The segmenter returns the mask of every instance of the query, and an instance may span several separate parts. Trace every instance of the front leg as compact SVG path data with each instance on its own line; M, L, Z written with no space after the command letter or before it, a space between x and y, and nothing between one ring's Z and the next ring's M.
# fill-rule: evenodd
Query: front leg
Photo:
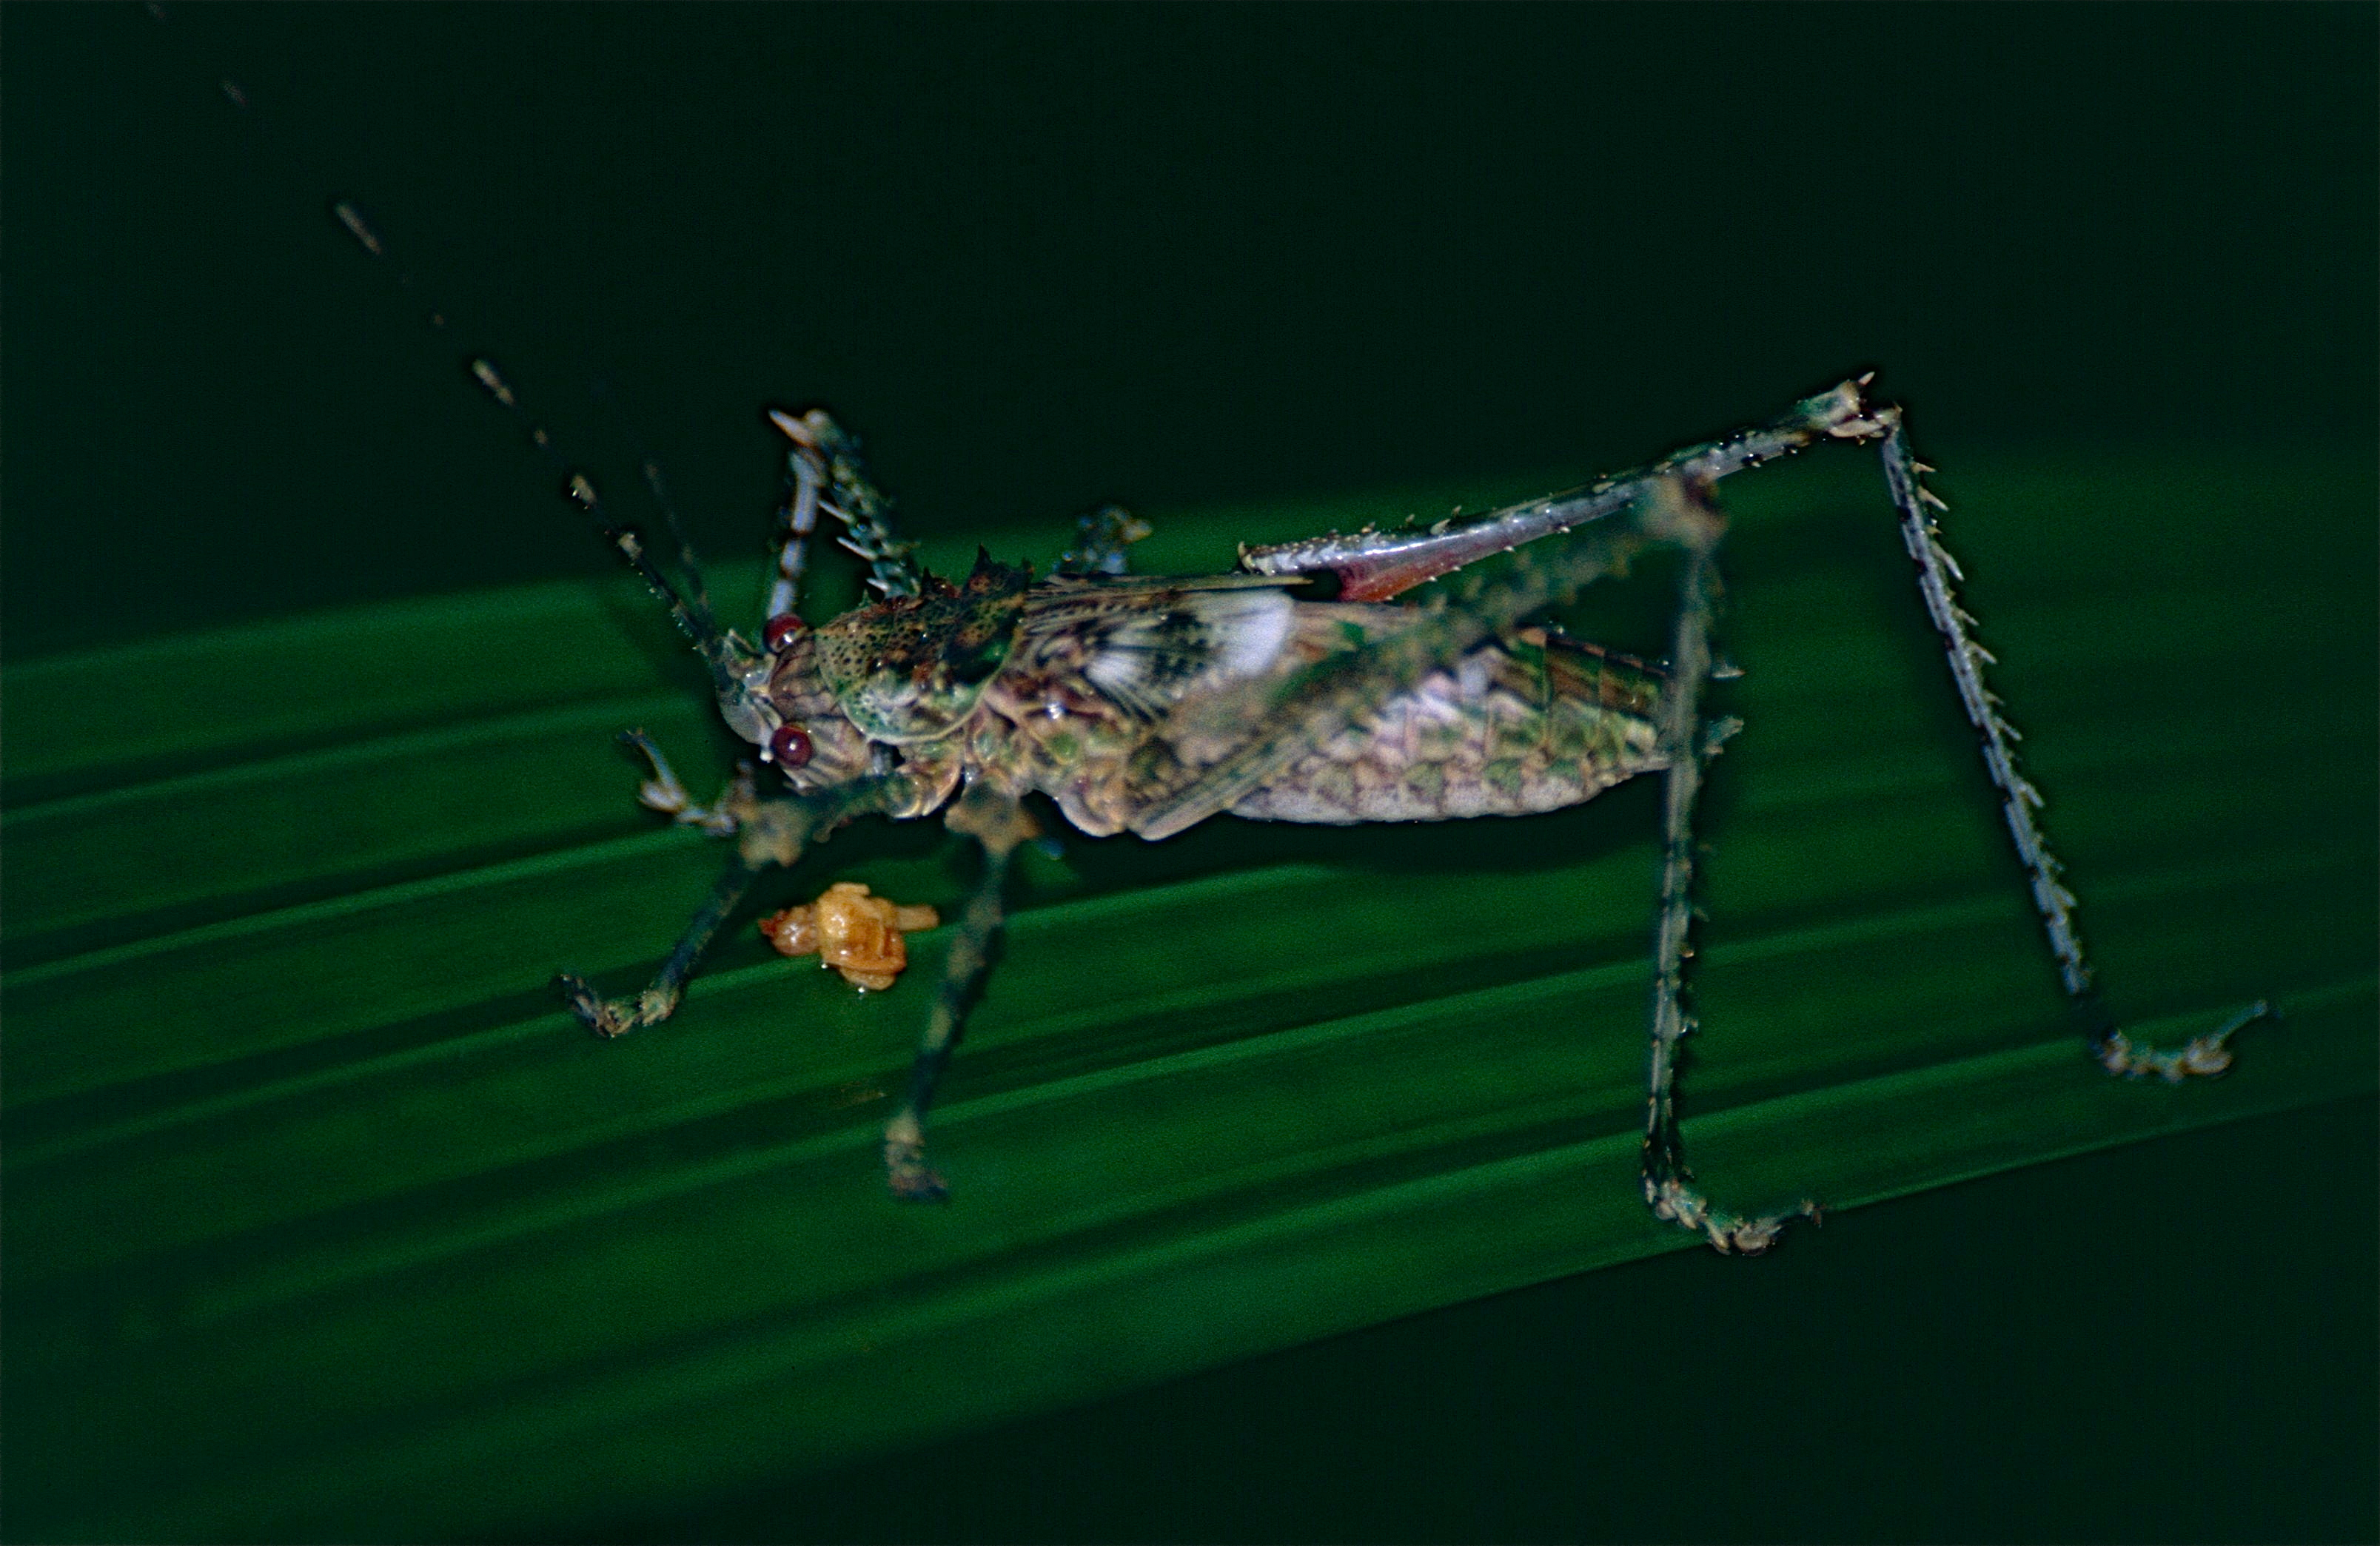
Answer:
M598 1034L611 1039L667 1019L678 1006L686 981L711 938L748 889L759 871L738 852L732 853L710 898L691 919L651 984L634 999L604 1000L585 979L571 973L559 974L555 980L573 1013Z
M945 819L949 828L977 839L984 854L983 870L960 918L936 1002L915 1058L907 1098L887 1126L883 1146L889 1184L894 1196L907 1201L944 1201L949 1193L942 1180L925 1162L924 1118L941 1078L963 1033L966 1015L979 995L1004 931L1003 888L1012 856L1018 846L1038 835L1038 827L1015 799L980 781L970 785Z
M694 914L650 985L634 998L605 1000L583 977L565 972L554 979L573 1014L598 1034L609 1038L664 1021L674 1013L700 956L761 871L771 865L792 866L810 842L820 840L853 814L885 808L906 797L907 784L898 777L868 779L813 794L763 799L757 794L749 769L742 769L711 808L692 806L674 772L647 738L638 731L626 739L650 757L654 774L640 790L640 802L679 821L731 839L735 847L709 899Z

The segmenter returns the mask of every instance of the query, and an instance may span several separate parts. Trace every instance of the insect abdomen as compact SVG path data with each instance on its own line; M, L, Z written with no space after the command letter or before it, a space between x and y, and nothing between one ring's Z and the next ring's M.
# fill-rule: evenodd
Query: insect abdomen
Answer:
M1636 774L1661 767L1654 717L1661 685L1658 673L1636 661L1533 632L1508 645L1488 645L1391 701L1373 722L1298 760L1230 809L1245 817L1323 824L1431 820L1541 812L1575 804Z

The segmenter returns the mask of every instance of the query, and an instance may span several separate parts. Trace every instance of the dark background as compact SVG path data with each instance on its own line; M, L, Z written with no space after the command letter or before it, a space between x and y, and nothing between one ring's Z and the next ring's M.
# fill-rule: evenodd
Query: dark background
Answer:
M778 478L760 404L829 402L863 433L914 525L1011 527L1122 496L1146 511L1594 472L1730 426L1857 368L1882 366L1932 455L2370 454L2374 432L2374 11L2369 7L562 8L62 7L18 5L5 26L5 649L13 658L375 597L610 568L500 417L461 381L466 352L491 352L616 488L639 444L660 456L707 548L751 552ZM1680 1255L1456 1310L671 1521L623 1521L622 1534L1092 1537L2368 1539L2373 1531L2373 1198L2289 1194L2296 1153L2322 1152L2326 1174L2371 1175L2372 1108L2361 1103L2034 1171L1848 1217L1823 1239L1753 1267ZM323 216L334 193L363 204L398 256L375 265ZM2042 1205L2080 1187L2108 1198L2106 1219ZM616 417L586 406L592 378L617 391Z
M7 33L6 651L15 656L254 613L608 564L549 495L554 480L459 375L466 352L490 352L618 492L639 445L661 458L707 549L753 552L779 476L762 403L833 404L917 526L1014 526L1120 497L1147 511L1609 469L1729 427L1873 366L1946 467L1974 449L2369 446L2374 413L2374 11L2366 6L1166 8L198 7L170 11L11 6ZM358 200L397 256L374 265L323 214L333 193ZM237 79L256 105L243 122L214 90ZM452 341L426 335L429 300L455 319ZM588 406L596 378L616 390L618 415Z

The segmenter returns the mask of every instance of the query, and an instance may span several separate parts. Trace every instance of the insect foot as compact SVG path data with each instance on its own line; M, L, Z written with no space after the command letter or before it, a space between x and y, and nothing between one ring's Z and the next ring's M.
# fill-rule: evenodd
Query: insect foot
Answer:
M637 798L642 806L670 816L675 824L694 826L715 837L732 836L758 797L750 767L740 767L728 788L710 807L696 803L658 746L641 730L624 732L619 741L646 759L650 775L639 787Z
M649 989L634 1000L605 1001L585 979L565 972L554 979L573 1013L599 1035L613 1039L643 1026L658 1023L674 1012L679 994L657 987Z
M2155 1077L2176 1084L2192 1077L2215 1077L2227 1071L2234 1061L2228 1039L2255 1020L2277 1017L2265 1001L2257 1001L2214 1032L2191 1041L2176 1051L2165 1051L2146 1044L2136 1044L2119 1031L2109 1031L2094 1049L2095 1057L2109 1073L2129 1078Z
M889 1188L895 1198L908 1202L946 1202L950 1193L941 1176L925 1164L922 1123L915 1114L905 1111L888 1125L883 1149Z
M905 934L940 926L940 914L930 906L897 904L874 895L863 883L843 882L832 885L812 903L789 907L759 922L759 932L782 953L791 958L818 953L822 966L832 968L860 991L889 989L907 964Z
M1786 1213L1746 1219L1714 1209L1706 1197L1676 1175L1658 1179L1648 1173L1644 1183L1647 1203L1656 1217L1704 1236L1711 1246L1723 1254L1755 1255L1763 1253L1779 1240L1787 1224L1796 1217L1807 1217L1815 1223L1823 1223L1822 1210L1815 1201L1806 1201Z

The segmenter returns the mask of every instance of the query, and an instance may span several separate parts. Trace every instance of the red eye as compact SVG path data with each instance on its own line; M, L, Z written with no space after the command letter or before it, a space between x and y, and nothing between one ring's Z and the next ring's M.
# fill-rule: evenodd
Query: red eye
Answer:
M763 643L771 654L782 651L791 641L804 631L806 625L800 616L788 612L775 615L766 622L763 632Z
M813 749L811 738L798 724L786 723L777 728L771 737L769 751L771 758L787 772L800 768L810 760Z

